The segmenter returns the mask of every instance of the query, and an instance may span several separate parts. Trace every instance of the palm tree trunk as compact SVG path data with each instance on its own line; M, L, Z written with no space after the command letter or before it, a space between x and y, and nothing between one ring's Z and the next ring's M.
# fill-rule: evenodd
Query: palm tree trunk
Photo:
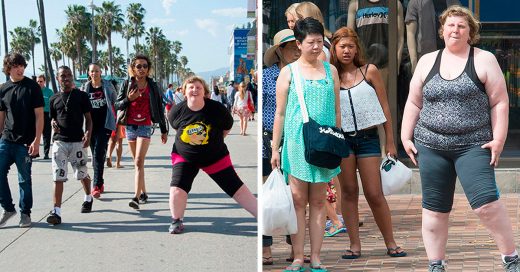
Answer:
M43 48L44 50L44 57L46 65L46 66L51 69L46 69L49 74L49 78L47 82L51 82L54 92L57 92L57 86L55 81L54 72L52 68L51 58L50 57L48 44L47 37L46 27L45 16L43 0L37 0L37 4L39 13L41 30ZM34 61L34 53L33 55L33 61ZM33 66L34 66L34 62L33 62Z
M81 41L78 37L76 40L76 48L78 61L79 67L79 73L81 74L82 61L81 54ZM75 72L74 74L74 80L76 79ZM75 69L73 68L72 70L74 71ZM74 65L74 62L73 63Z
M110 74L112 77L113 73L113 69L112 66L113 66L112 49L111 37L111 33L108 33L107 38L108 45L109 63Z
M31 51L32 62L33 68L33 76L37 75L35 73L35 65L34 50L34 46L33 44ZM45 56L45 52L44 50L44 54Z
M129 64L129 40L127 37L126 42L126 63L128 67Z

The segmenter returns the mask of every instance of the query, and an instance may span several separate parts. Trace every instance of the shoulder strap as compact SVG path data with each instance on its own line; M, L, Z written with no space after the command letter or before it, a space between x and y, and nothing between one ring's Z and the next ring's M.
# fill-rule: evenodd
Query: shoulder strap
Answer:
M432 68L429 73L425 79L424 84L425 84L438 73L439 73L440 66L443 49L440 49L438 53L434 64Z
M468 76L481 91L486 92L484 84L479 79L475 69L474 56L474 48L475 47L471 46L466 66L464 70Z
M304 99L303 91L300 77L298 63L296 62L293 63L289 65L291 65L294 76L294 80L296 92L300 106L302 117L303 123L307 123L309 120L308 114L306 106Z

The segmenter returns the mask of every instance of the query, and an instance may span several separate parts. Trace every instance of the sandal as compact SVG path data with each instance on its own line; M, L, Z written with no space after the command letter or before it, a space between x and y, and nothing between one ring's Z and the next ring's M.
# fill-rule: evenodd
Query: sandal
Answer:
M346 228L344 226L340 227L338 226L340 225L334 225L327 231L325 231L324 237L332 237L342 232L346 232ZM332 229L335 231L331 232L331 230Z
M400 247L398 246L394 248L387 248L387 255L391 257L403 257L407 256L407 253ZM399 253L399 250L403 250L401 251Z
M288 266L282 271L285 272L293 272L291 271L303 272L305 271L305 267L304 269L303 265L299 264L292 264Z
M308 255L304 255L304 263L310 263L310 256ZM287 263L288 262L292 262L291 263L294 261L294 257L288 257L290 258L286 258Z
M320 263L313 263L315 264L311 264L309 268L310 268L311 272L328 272L328 270Z
M350 250L345 250L347 251L345 252L350 254L345 254L340 257L343 259L357 259L361 257L361 251L353 251L349 249Z
M273 258L271 257L262 257L262 265L273 265Z

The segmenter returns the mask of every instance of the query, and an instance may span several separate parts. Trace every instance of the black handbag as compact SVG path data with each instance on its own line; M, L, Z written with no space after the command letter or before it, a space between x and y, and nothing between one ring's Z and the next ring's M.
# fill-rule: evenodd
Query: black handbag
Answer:
M293 71L296 89L297 94L303 119L303 135L305 151L305 159L309 164L320 167L330 169L335 169L340 165L342 158L349 156L349 149L345 141L344 135L340 129L334 126L323 125L318 123L307 115L308 114L304 99L297 63L295 62Z

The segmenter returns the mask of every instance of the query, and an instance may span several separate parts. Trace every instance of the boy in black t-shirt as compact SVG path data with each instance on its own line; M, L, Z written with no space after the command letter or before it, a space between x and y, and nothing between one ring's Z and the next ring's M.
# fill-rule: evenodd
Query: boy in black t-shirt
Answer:
M50 98L50 110L51 124L54 131L52 153L52 165L54 185L54 207L47 218L47 222L51 224L56 225L61 223L61 205L62 201L63 185L67 180L67 163L69 161L74 171L74 175L77 180L81 180L85 194L85 199L80 212L85 213L91 212L93 200L90 189L91 181L87 171L87 166L88 154L86 149L89 145L92 128L90 99L87 94L75 88L70 68L66 66L59 67L57 78L60 85L61 92L54 95ZM85 118L86 128L85 134L83 131L83 121Z
M38 156L40 140L43 129L43 110L44 102L42 93L36 82L24 76L24 71L27 64L23 56L17 53L13 53L5 56L3 63L3 72L11 78L0 87L0 132L1 136L0 143L0 204L4 210L0 218L0 227L4 226L8 220L16 214L7 178L8 170L14 162L18 170L20 194L19 206L21 213L20 227L29 227L31 223L30 213L33 204L31 172L32 164L32 158Z

